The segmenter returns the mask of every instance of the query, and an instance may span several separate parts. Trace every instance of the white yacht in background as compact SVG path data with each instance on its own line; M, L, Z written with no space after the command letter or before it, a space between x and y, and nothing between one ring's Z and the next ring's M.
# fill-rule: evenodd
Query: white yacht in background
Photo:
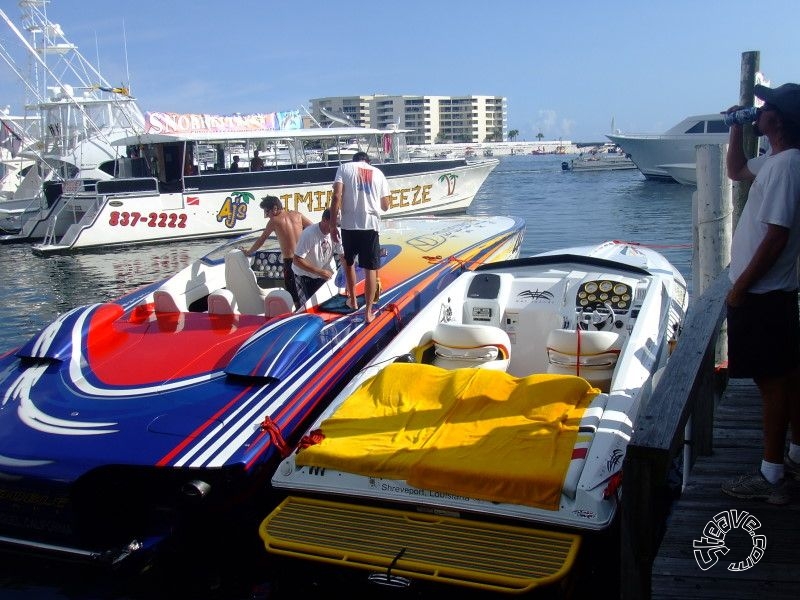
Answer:
M694 165L696 153L695 146L701 144L727 144L729 127L724 124L722 113L710 113L699 115L689 116L662 134L627 134L619 132L606 135L611 141L620 146L647 179L675 181L667 166L679 164L684 165Z

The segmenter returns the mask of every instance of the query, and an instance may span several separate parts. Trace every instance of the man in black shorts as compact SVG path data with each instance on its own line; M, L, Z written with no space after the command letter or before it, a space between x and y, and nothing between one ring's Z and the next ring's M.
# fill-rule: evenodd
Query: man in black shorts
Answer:
M380 244L379 240L380 212L389 209L391 198L388 182L382 172L370 164L368 155L364 152L356 152L352 162L340 165L335 176L331 206L331 233L334 243L340 242L337 226L341 226L341 241L344 251L345 270L347 285L347 305L354 310L358 308L355 286L355 259L365 271L365 323L374 321L373 305L377 289L377 271L380 265Z
M733 378L753 378L761 394L763 409L763 458L759 469L723 483L722 492L737 498L762 500L774 504L786 504L789 500L786 476L800 479L800 317L798 309L798 286L797 261L800 254L800 84L786 84L773 89L756 84L754 94L765 102L758 110L755 125L757 135L767 135L771 150L769 154L747 160L743 150L741 125L732 125L726 162L730 179L753 181L732 240L730 271L732 286L727 296L728 350L729 376ZM787 434L791 423L791 440L788 453L784 454ZM732 112L741 107L733 106L727 112Z

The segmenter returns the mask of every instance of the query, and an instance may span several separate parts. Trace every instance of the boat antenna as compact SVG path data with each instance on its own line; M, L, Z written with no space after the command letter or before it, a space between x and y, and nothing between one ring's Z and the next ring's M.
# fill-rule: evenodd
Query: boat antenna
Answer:
M123 40L125 60L126 78L127 85L124 86L130 93L131 89L131 85L128 56L127 45L127 36L125 22L123 18Z
M343 113L336 113L321 106L320 105L319 109L321 113L325 116L332 122L339 123L343 125L353 127L357 124L347 115Z
M304 105L300 105L301 109L305 112L314 123L316 126L321 128L321 125L316 119L313 115Z

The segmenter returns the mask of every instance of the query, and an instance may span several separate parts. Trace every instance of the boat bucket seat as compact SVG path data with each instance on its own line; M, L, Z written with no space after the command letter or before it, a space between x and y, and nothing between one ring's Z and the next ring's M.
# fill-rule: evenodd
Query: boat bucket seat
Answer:
M549 332L547 340L548 364L547 373L579 375L603 391L608 392L622 344L622 337L617 333L609 331L556 329Z
M477 367L506 371L510 358L510 340L507 333L498 327L488 325L442 322L437 325L433 332L434 356L433 364L446 369Z

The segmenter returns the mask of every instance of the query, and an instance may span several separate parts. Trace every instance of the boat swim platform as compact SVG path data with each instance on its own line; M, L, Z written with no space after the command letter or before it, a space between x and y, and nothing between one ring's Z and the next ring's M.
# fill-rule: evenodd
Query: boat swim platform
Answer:
M688 484L673 506L652 568L651 595L652 599L746 599L767 598L771 600L799 598L800 590L800 482L789 482L790 503L782 506L771 505L762 501L737 499L724 494L720 487L724 481L759 467L762 456L762 422L761 401L758 389L751 380L730 380L715 410L713 426L713 453L709 456L699 456L693 466ZM694 555L693 542L702 538L705 526L723 512L722 518L740 519L744 510L757 519L755 526L732 527L725 537L725 544L730 550L727 555L717 554L717 562L705 570L701 569ZM749 529L765 537L765 548L760 559L750 567L746 560L757 546ZM741 570L729 570L728 564L746 563L733 568Z
M389 508L350 504L305 497L287 496L260 526L259 532L268 552L278 555L370 571L378 576L416 579L490 592L518 594L561 581L570 571L580 548L580 536L564 533L428 514L412 513ZM452 553L442 549L441 540L448 540Z

